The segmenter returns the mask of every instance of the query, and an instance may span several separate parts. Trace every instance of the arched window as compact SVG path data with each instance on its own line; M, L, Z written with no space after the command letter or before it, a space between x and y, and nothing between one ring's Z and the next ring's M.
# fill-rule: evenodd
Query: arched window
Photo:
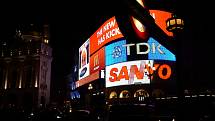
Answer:
M130 95L129 92L130 91L125 90L121 91L121 92L119 96L119 98L129 98Z
M164 92L160 89L155 89L154 91L153 89L152 96L158 98L159 97L163 97L164 96Z
M148 92L143 89L141 89L137 90L134 94L134 97L149 97L149 96Z
M114 91L110 93L109 98L109 99L116 98L117 98L117 93Z

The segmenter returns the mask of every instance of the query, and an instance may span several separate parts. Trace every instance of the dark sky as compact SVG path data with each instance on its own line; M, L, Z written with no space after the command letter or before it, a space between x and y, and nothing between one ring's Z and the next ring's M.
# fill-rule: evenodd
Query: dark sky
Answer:
M105 2L102 0L97 0L85 1L76 0L72 1L62 2L57 1L43 2L36 1L22 4L23 3L18 3L10 4L6 7L2 7L0 16L1 20L1 35L5 36L11 32L12 28L18 23L30 23L34 22L45 23L49 23L50 25L51 38L50 43L53 48L53 75L52 77L56 84L60 84L62 87L65 83L64 77L70 73L74 60L74 53L78 54L77 53L79 48L81 44L89 38L98 28L104 22L109 18L114 15L119 14L123 11L121 4L119 4L123 1L109 0ZM187 40L186 38L187 43L185 44L186 48L185 53L185 57L187 60L186 66L190 69L189 74L189 78L202 84L206 84L214 79L212 79L213 72L214 64L213 65L214 60L212 57L215 55L213 51L214 47L212 43L215 41L214 36L214 29L211 27L214 27L214 22L212 16L214 15L211 9L212 4L204 1L198 2L200 1L177 0L150 0L155 2L156 5L161 6L167 6L174 9L177 9L178 13L185 19L185 29Z

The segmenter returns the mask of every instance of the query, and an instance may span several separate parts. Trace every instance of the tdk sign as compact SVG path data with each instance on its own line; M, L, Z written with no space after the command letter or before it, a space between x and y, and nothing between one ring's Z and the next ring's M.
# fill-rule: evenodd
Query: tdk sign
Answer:
M134 53L135 54L141 55L145 55L148 54L148 59L155 60L166 60L175 61L176 59L175 60L175 55L168 50L154 39L153 38L149 38L148 42L136 43L137 44L130 43L132 44L126 44L122 46L126 47L126 51L128 56L133 54L133 53L131 53L131 49L136 49L136 53Z

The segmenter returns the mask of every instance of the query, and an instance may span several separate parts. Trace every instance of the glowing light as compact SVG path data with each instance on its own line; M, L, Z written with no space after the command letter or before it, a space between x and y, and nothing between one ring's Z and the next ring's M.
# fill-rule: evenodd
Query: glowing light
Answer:
M136 0L142 7L146 7L145 6L142 0Z
M38 78L36 76L35 85L33 86L38 87Z
M89 84L88 88L89 90L93 89L93 88L92 84Z
M71 109L70 107L69 112L72 112L72 108Z
M133 21L137 29L141 32L145 32L146 29L144 25L138 20L132 16Z
M4 87L4 89L7 89L7 81L8 83L7 79L6 79Z
M22 76L23 74L21 70L20 74L21 76L19 78L19 88L22 88Z
M8 81L7 77L8 79L8 73L7 71L6 76L5 82L4 89L7 89Z
M19 88L23 87L22 86L22 82L21 81L23 80L19 80Z
M48 44L49 40L48 39L44 39L44 42Z

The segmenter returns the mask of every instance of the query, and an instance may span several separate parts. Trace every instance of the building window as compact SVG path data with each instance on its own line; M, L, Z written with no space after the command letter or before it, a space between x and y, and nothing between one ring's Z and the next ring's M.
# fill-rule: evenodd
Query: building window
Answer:
M134 94L134 98L138 98L139 101L144 101L145 99L145 98L149 97L149 96L148 92L143 89L141 89L137 90Z
M145 97L149 97L149 96L148 92L143 89L141 89L137 90L134 94L134 97L143 97L141 96Z
M109 98L109 99L116 98L117 98L117 93L114 91L110 93Z
M121 91L121 92L119 96L119 98L129 98L130 95L129 92L130 91L125 90Z

